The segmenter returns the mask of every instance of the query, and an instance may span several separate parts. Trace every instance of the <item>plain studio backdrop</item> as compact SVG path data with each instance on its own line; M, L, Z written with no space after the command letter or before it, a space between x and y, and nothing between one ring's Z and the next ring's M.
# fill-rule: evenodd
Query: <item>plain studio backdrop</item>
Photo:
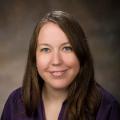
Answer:
M58 0L0 0L0 115L2 112L2 110L6 100L7 100L9 94L15 89L21 86L26 64L29 42L31 38L33 30L36 24L40 19L43 15L51 10L62 10L68 12L74 16L79 21L83 28L86 34L88 41L94 60L95 73L96 81L100 84L111 93L113 94L116 99L120 102L120 62L120 10L119 3L115 0Z

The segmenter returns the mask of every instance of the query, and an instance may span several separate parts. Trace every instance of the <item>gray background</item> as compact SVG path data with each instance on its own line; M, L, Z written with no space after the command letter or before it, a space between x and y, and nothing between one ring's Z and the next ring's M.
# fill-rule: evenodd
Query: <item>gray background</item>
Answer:
M113 94L116 99L120 102L120 94L119 89L120 84L119 78L120 80L120 49L119 51L120 45L120 12L119 3L115 0L58 0L4 0L0 0L0 114L1 114L3 107L8 96L13 90L21 86L25 67L29 43L33 30L36 24L43 15L47 12L51 10L62 10L70 13L76 17L80 22L87 36L89 45L94 59L95 72L96 80L106 89Z

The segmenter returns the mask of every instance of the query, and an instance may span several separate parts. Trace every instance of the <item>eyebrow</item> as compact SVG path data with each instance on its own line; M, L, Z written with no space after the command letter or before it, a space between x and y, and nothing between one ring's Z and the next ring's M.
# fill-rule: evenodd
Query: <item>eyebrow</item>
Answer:
M46 43L39 43L38 46L52 46L50 44ZM66 43L62 43L61 46L66 45L71 43L68 42L64 42Z
M61 46L66 45L71 43L69 42L64 42L66 43L62 43Z
M50 44L45 43L42 43L38 44L38 46L50 46Z

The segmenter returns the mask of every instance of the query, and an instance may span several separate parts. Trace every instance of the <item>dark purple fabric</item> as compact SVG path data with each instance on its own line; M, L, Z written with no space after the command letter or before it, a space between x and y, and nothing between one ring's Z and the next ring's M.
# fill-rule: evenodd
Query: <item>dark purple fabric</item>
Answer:
M38 113L36 117L34 118L30 118L26 116L24 107L22 99L22 95L21 88L20 88L16 90L9 96L9 97L4 107L3 114L2 112L1 120L43 120L45 119L44 110L44 106L42 102L38 107ZM110 94L106 91L104 89L100 88L100 90L102 94L102 99L101 104L98 111L96 118L96 120L120 120L120 107L118 103L111 94ZM63 105L60 112L59 116L59 120L62 120L62 117L64 112L65 104L63 104Z
M115 99L112 95L102 88L100 88L101 94L102 92L102 97L101 104L98 111L97 115L96 120L120 120L120 105Z

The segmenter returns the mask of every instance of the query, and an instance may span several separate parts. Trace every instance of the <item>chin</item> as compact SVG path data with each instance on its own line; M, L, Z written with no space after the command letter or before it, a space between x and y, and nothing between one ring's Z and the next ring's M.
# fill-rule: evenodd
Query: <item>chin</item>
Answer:
M53 88L57 90L66 90L68 88L69 84L56 84L52 85L52 89Z

